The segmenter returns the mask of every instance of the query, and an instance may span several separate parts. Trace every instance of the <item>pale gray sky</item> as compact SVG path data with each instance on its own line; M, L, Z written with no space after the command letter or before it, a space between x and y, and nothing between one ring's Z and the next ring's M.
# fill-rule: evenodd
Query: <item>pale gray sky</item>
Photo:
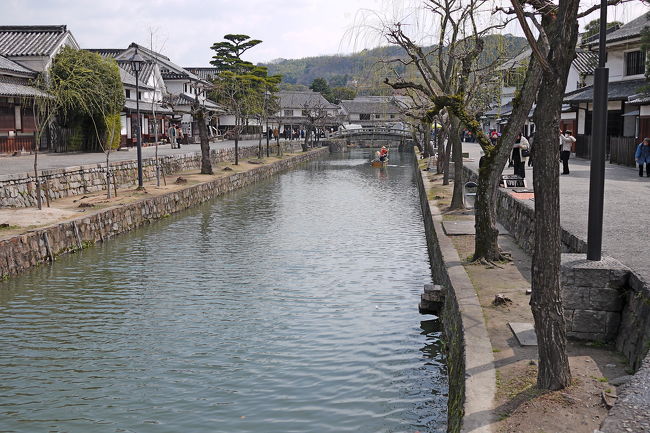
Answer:
M150 46L150 29L154 30L154 48L171 58L175 63L185 66L207 66L213 53L209 47L228 33L242 33L265 41L244 55L245 59L255 62L268 61L278 58L297 58L327 54L341 54L379 45L379 39L367 33L355 38L350 36L350 30L364 20L364 10L377 10L384 16L400 16L409 5L416 4L416 0L168 0L0 0L0 25L66 24L82 48L125 48L131 41ZM610 9L609 20L629 21L647 11L648 7L638 0L629 4ZM593 4L599 0L582 0L585 5ZM518 34L517 28L513 26L507 31Z

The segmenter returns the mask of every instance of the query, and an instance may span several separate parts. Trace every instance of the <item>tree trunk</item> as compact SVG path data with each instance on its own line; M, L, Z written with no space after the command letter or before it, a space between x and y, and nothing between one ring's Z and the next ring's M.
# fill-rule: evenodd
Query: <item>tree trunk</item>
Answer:
M37 207L40 211L42 208L42 203L41 190L40 179L38 173L38 150L39 144L37 139L34 148L34 165L35 185L36 199L37 203Z
M311 125L310 127L309 125L305 134L305 138L303 143L301 143L303 152L309 151L308 150L308 142L312 129Z
M235 140L234 144L235 154L235 160L234 165L238 165L239 158L238 156L238 152L239 132L239 116L235 116Z
M205 120L205 113L203 109L199 109L196 118L199 131L201 154L201 174L213 174L212 164L210 158L210 147L207 128Z
M446 133L444 132L444 128L440 128L436 133L437 145L437 151L438 153L436 169L438 174L444 173L445 169L446 154L445 153L445 143ZM447 178L447 185L448 183L448 176Z
M559 279L560 269L561 244L558 151L559 124L561 109L569 68L574 58L578 32L577 13L580 0L560 0L557 19L546 18L542 23L547 30L550 49L547 58L550 70L544 71L537 102L534 118L537 129L534 148L535 228L535 242L532 260L532 295L530 303L535 321L538 344L539 365L537 381L538 388L554 390L565 388L571 384L571 374L566 349L566 332Z
M268 123L268 119L266 119L266 156L267 158L270 157L270 152L269 148L270 148L269 142L270 140Z
M452 196L452 200L450 206L450 210L464 209L463 192L464 179L463 172L462 145L459 134L460 128L460 121L453 115L451 119L452 126L449 137L452 143L454 167L454 183Z
M450 138L450 134L446 134L446 144L443 157L443 185L449 185L450 164L452 151L452 142Z
M258 139L258 159L262 159L263 157L262 139L262 135L261 126L260 127L260 131Z
M110 152L110 148L108 149L106 153L106 181L107 195L107 199L111 199L111 192L110 190L111 186L110 175L111 177L110 168L109 158ZM112 145L112 142L109 141L108 146Z

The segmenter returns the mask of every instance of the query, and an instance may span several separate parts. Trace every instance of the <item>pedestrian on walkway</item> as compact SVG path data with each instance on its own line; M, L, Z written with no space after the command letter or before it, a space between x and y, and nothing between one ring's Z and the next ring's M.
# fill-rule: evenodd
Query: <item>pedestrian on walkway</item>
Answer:
M179 125L176 125L176 134L177 146L180 150L181 144L183 141L184 135L182 130Z
M170 124L170 125L167 131L168 138L170 142L171 146L172 149L176 148L177 144L176 137L176 130L173 124Z
M561 160L563 165L563 169L562 174L566 175L570 174L568 162L571 152L573 145L577 140L572 136L572 130L567 130L562 134L560 136L560 141L562 145L561 152Z
M647 177L650 177L650 138L646 137L637 147L635 154L635 159L639 167L639 176L643 178L643 167L645 163L646 169L646 173Z
M536 132L533 132L528 139L529 145L529 149L528 154L529 152L528 163L528 167L532 167L533 166L532 149L534 143L535 133Z
M514 143L511 157L514 167L514 175L520 176L521 178L525 178L525 167L528 160L529 152L529 145L528 141L522 134L518 134L515 143Z

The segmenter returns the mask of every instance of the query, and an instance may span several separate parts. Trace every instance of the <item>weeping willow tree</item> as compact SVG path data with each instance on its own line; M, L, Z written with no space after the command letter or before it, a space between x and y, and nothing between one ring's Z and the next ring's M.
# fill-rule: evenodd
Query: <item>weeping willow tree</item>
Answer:
M124 104L124 91L117 63L112 59L105 59L95 53L65 47L55 58L50 73L50 84L49 91L55 103L57 115L62 123L80 127L86 137L95 137L99 147L106 154L106 182L107 194L109 198L111 185L110 156L111 152L119 147L121 126L120 112Z

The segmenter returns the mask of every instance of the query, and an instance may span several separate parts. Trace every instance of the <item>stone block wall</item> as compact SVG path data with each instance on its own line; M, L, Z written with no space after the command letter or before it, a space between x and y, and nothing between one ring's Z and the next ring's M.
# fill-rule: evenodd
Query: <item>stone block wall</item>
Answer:
M326 153L328 148L322 148L271 163L258 166L246 172L237 173L159 196L145 199L132 203L104 209L73 220L34 230L8 239L0 240L0 278L18 274L41 263L53 260L59 255L75 251L96 243L101 242L155 220L188 208L217 196L254 183L301 163L318 157Z
M106 168L104 163L71 167L62 169L40 170L39 175L41 184L51 200L71 196L90 193L106 189ZM0 175L0 207L30 207L36 205L35 180L31 174L27 173L10 175ZM164 173L168 175L200 168L201 158L200 153L192 153L170 155L159 157L160 164ZM122 187L131 186L137 184L137 161L123 161L111 163L111 171L117 185ZM221 162L234 160L234 148L211 150L211 160L213 164ZM154 157L143 160L143 176L145 180L155 179L156 173L156 165ZM257 146L239 148L239 159L257 157ZM295 142L284 143L285 151L290 151L294 149Z
M631 271L613 258L605 257L599 262L587 261L585 254L562 254L561 265L562 294L565 316L567 323L567 337L606 343L615 341L618 335L623 311L628 279Z
M444 232L439 211L433 202L428 200L424 176L419 170L417 157L415 160L417 181L434 282L446 288L444 307L441 315L445 337L449 386L448 405L448 432L459 433L467 432L480 433L492 432L490 414L496 391L496 374L494 369L492 348L484 322L482 310L474 288L450 239Z

